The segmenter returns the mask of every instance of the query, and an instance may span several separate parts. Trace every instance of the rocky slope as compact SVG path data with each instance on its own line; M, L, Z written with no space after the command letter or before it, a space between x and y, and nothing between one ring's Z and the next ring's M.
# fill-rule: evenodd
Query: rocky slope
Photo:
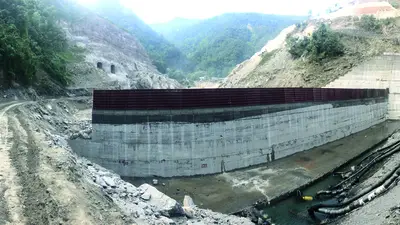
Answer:
M352 68L373 57L388 52L400 52L400 47L398 41L399 36L396 27L399 20L395 18L388 27L383 29L382 33L373 32L360 29L357 24L359 20L352 18L339 18L332 20L313 20L304 25L299 26L292 30L288 28L281 33L275 41L277 48L265 48L250 59L237 66L228 77L224 80L220 86L224 88L239 87L322 87L326 85L349 72ZM322 23L328 23L334 31L339 33L341 42L345 45L345 53L343 56L323 61L320 63L311 63L306 58L294 59L290 55L286 46L286 35L308 36Z
M70 68L74 75L70 88L127 88L134 89L151 88L155 89L162 88L177 88L182 86L179 83L160 74L152 63L147 53L135 36L121 29L107 20L100 17L84 8L79 6L72 0L57 0L64 8L61 10L66 10L73 15L66 19L61 23L72 45L77 46L83 53L85 59L71 64Z

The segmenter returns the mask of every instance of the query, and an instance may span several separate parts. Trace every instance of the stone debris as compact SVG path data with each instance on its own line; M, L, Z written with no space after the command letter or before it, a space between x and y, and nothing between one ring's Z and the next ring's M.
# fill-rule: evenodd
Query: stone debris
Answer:
M158 212L165 216L183 216L184 214L183 210L180 204L173 199L164 194L159 191L154 187L147 184L144 184L139 187L139 190L143 191L145 193L141 196L142 200L144 195L149 196L152 198L148 198L149 203L155 206Z
M185 215L189 218L193 218L194 216L194 208L196 207L193 200L190 196L185 195L183 203L183 208Z
M151 198L151 194L149 193L145 193L141 195L141 199L146 200L144 201L149 201Z
M112 188L116 188L117 187L113 179L113 178L105 176L101 178L106 182L104 183L108 184L106 185Z
M78 158L78 164L81 165L86 176L92 178L87 180L93 181L103 189L105 195L112 199L114 203L118 205L125 214L131 216L139 224L165 225L180 224L189 224L206 225L210 224L233 225L248 225L253 224L249 219L217 213L207 210L199 209L190 197L186 195L182 204L159 191L154 187L148 184L144 184L138 187L124 181L117 175L83 158Z
M69 145L67 140L76 138L89 139L92 132L90 121L78 121L70 114L75 110L63 102L45 102L38 104L26 106L30 113L30 119L40 122L40 131L44 133L48 141L49 146L59 148L65 149L70 161L68 165L73 165L74 171L85 181L100 188L105 196L117 206L125 216L126 220L129 219L134 220L136 224L165 225L179 224L180 225L192 224L205 225L211 224L232 225L249 225L253 224L249 219L217 213L207 210L197 208L189 196L185 197L184 206L180 203L159 191L154 187L148 184L144 184L138 187L122 180L120 176L102 167L74 154ZM159 180L155 179L151 182L155 185L159 184ZM64 167L62 161L59 167ZM165 182L161 184L165 187Z

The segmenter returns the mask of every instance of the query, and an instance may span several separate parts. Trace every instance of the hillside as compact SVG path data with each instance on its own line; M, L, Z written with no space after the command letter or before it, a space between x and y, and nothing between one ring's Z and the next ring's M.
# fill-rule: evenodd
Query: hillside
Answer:
M163 36L168 40L173 40L174 35L175 37L176 32L180 32L183 30L202 22L202 20L200 19L190 19L180 18L176 18L166 23L153 24L149 24L153 30L157 32Z
M26 1L18 0L10 2L5 0L0 0L0 81L1 87L6 88L19 85L30 86L36 86L45 75L60 85L67 85L71 74L67 70L66 66L69 56L78 57L77 52L68 45L65 34L54 19L55 13L48 6L45 1Z
M253 13L229 13L209 19L201 21L179 20L174 20L169 23L153 25L153 28L160 32L164 37L174 44L186 55L189 60L193 61L196 65L195 69L197 76L224 77L229 73L234 66L252 55L257 51L269 40L273 38L284 28L288 26L304 20L304 17L269 15Z
M176 81L169 79L158 72L145 50L138 39L130 33L121 29L103 18L76 4L71 0L57 0L52 3L58 3L56 6L62 16L62 25L69 41L70 45L77 46L83 51L84 59L72 63L68 66L73 73L72 80L69 88L132 88L136 89L149 88L171 88L182 87Z
M145 23L129 9L123 7L118 1L108 0L99 0L89 8L101 16L105 18L119 27L131 33L136 36L147 52L153 63L161 73L166 73L168 68L179 69L185 71L189 69L190 65L185 56L181 53L179 49L169 42Z
M65 89L118 88L170 88L181 87L177 82L161 75L153 65L147 53L135 36L117 27L108 21L92 13L72 0L37 0L25 1L19 0L12 3L0 0L0 4L3 9L0 13L0 24L2 28L0 32L0 74L1 88L18 87L23 86L28 87L32 86L40 94L65 94Z
M361 17L340 17L329 20L320 19L297 25L290 30L283 31L280 39L275 43L279 43L278 48L272 49L264 49L236 67L220 86L224 88L239 87L323 87L351 70L366 60L386 52L400 52L399 31L399 19L395 18L381 19L376 19L372 16L365 15ZM310 44L300 45L295 45L287 39L281 37L288 35L301 43L306 43L300 40L311 40L311 43L317 43L320 38L315 33L324 24L329 24L328 29L321 37L325 37L319 47L322 52L315 54L313 52L316 48L310 47ZM330 56L326 55L328 49L334 45L340 46L340 53ZM295 48L302 49L297 53ZM333 40L326 37L334 37Z

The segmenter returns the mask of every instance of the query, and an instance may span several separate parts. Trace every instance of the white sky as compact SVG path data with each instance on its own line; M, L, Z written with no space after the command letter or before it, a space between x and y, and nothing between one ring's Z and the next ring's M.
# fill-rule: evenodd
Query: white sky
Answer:
M255 12L269 14L300 15L306 15L310 9L314 12L323 11L336 0L253 0L121 0L121 3L125 6L132 9L135 13L137 15L148 24L167 22L177 17L193 19L203 19L208 18L229 12ZM83 3L93 3L97 0L77 0Z

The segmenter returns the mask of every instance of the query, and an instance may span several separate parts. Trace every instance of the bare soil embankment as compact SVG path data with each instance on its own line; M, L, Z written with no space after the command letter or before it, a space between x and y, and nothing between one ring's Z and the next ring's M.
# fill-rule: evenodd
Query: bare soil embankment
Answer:
M185 208L179 203L147 184L137 187L124 181L116 174L75 155L68 145L67 138L90 138L91 129L87 121L90 115L90 98L81 98L79 99L67 99L49 100L37 102L12 102L0 104L0 224L148 224L252 224L249 220L217 213L191 206Z

